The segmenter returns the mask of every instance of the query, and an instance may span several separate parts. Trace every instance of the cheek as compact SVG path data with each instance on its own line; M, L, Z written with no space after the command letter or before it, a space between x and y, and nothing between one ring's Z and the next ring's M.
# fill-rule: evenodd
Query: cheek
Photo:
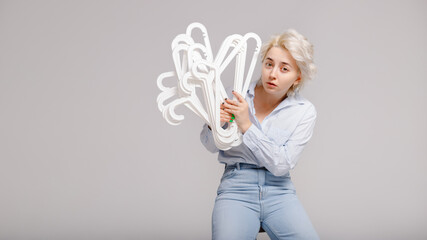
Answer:
M297 78L298 76L295 74L286 74L282 76L280 80L284 86L291 86Z
M297 80L298 76L298 73L294 72L290 73L288 73L285 77L286 81L292 83L296 80Z
M261 75L262 79L267 79L269 75L268 70L264 68L263 68L261 72Z

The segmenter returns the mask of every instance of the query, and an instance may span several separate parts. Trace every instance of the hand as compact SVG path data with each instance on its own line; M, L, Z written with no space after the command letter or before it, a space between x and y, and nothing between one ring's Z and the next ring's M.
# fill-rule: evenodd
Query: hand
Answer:
M220 109L220 121L221 121L220 123L222 127L228 122L230 122L232 119L232 114L227 112L223 110L224 108L223 104L221 104ZM212 130L210 126L208 125L209 130Z
M226 109L224 108L224 104L225 103L221 104L220 115L221 126L224 126L226 123L231 121L232 119L232 114L227 112L223 109Z
M225 101L222 105L223 107L223 111L228 114L228 119L226 115L224 118L220 117L222 119L230 121L232 119L232 115L234 115L236 123L242 133L245 133L249 128L252 124L249 118L249 109L248 104L244 98L238 93L234 91L233 90L233 94L236 98L236 100L225 99Z

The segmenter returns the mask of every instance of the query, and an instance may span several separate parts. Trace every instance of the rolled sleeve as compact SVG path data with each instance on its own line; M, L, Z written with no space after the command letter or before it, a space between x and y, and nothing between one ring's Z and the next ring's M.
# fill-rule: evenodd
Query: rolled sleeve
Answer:
M260 165L265 166L274 176L281 176L286 174L289 170L294 168L304 147L311 137L312 135L316 117L316 111L312 105L305 113L293 132L288 138L283 140L285 143L281 146L267 136L264 132L253 124L245 133L243 136L243 142L252 152L256 157Z
M212 132L209 128L207 124L204 124L204 125L200 134L200 140L207 150L213 153L215 153L219 151L220 150L216 147L215 142L213 137Z
M253 124L252 124L243 135L243 141L246 146L252 151L256 151L257 149L257 140L262 134L262 132Z

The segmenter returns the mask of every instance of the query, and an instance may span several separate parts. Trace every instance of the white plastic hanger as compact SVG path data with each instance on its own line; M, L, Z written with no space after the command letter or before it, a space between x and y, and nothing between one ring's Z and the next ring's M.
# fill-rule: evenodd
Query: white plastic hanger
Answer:
M185 105L211 127L215 143L218 148L222 150L227 150L234 146L240 145L242 141L241 134L235 122L229 124L225 129L221 126L220 119L220 107L224 99L228 97L220 77L222 73L234 58L236 59L234 84L233 89L244 97L248 89L260 50L261 42L259 36L254 33L248 33L243 36L237 34L231 35L224 40L215 58L213 56L206 28L201 23L192 23L187 28L186 33L176 36L172 42L172 54L175 67L175 71L167 72L160 74L157 80L157 85L161 91L157 99L158 107L166 121L172 125L178 125L184 120L184 116L175 113L175 108L180 105ZM255 40L256 44L252 57L250 65L245 77L245 64L247 53L247 42L251 39ZM199 28L203 35L203 43L196 43L192 37L193 30ZM164 86L163 81L168 78L177 78L177 85L174 87L168 87ZM203 105L196 93L197 88L201 89L204 99L205 104ZM164 103L173 97L176 98L166 104Z

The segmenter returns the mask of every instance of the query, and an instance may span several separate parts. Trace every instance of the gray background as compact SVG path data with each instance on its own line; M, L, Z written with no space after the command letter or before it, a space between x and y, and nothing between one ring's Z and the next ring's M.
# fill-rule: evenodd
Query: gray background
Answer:
M302 94L316 105L318 116L315 132L292 175L298 194L322 239L427 239L427 178L425 173L427 165L427 65L427 1L210 1L0 1L0 239L210 239L211 213L223 167L199 142L202 121L184 107L178 112L186 114L186 120L178 127L168 125L157 109L156 98L159 92L155 81L159 74L173 69L170 44L175 35L184 32L189 23L199 21L208 28L214 52L227 35L254 31L265 41L273 34L295 27L315 45L315 57L319 70L316 79L306 85Z

